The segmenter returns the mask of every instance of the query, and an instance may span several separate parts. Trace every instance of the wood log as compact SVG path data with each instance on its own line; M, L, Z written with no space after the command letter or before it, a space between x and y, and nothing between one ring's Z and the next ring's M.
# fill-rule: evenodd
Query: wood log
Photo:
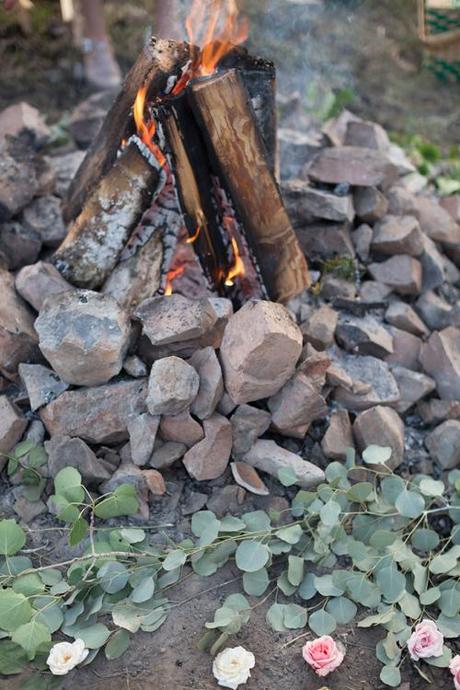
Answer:
M114 267L128 239L144 213L151 205L153 196L164 183L165 172L143 143L136 137L132 137L124 150L110 170L101 180L86 203L84 208L69 230L68 235L57 250L53 258L53 262L64 277L76 286L92 289L100 287Z
M212 182L207 154L192 112L187 104L186 93L168 102L168 105L161 108L159 114L168 148L171 154L173 169L184 219L189 236L189 240L193 245L209 283L214 286L220 295L225 296L225 279L229 270L226 249L221 236L212 197Z
M249 243L257 260L265 285L271 299L284 303L311 285L306 261L290 222L277 185L268 165L267 156L262 139L255 121L249 95L241 78L234 69L224 73L192 82L188 88L191 104L207 145L210 157L230 194Z
M85 205L85 201L99 181L109 170L116 159L121 140L131 120L130 114L138 90L144 84L148 84L148 96L150 100L155 96L164 92L170 78L179 74L190 56L188 44L153 38L150 43L143 51L126 77L120 91L103 124L80 167L69 189L63 216L68 224L79 215Z

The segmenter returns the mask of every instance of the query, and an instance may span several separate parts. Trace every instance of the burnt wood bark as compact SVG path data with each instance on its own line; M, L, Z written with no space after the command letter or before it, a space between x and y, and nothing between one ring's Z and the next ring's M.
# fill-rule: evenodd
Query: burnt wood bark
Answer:
M212 286L213 284L221 295L225 294L224 282L229 268L226 251L220 232L211 193L212 185L208 158L200 133L186 99L186 93L168 102L159 112L168 147L171 154L174 173L186 227L205 274Z
M102 126L80 167L69 189L64 214L65 222L71 222L80 214L88 197L98 182L110 169L116 159L121 140L124 135L131 120L130 114L138 90L144 84L148 84L148 96L150 100L155 96L164 92L171 77L178 75L189 56L189 47L185 43L153 38L150 43L143 51L126 77L121 89Z
M132 138L110 170L100 181L87 201L84 208L69 230L68 234L54 255L53 262L65 278L77 286L90 289L99 288L116 265L118 258L131 234L151 204L153 195L164 182L164 173L158 162L137 137Z
M269 166L266 151L256 123L248 92L242 79L234 69L221 74L193 82L189 87L190 100L210 155L222 180L229 191L250 245L258 262L262 277L271 299L284 303L310 285L310 278L306 261L290 222L277 185Z

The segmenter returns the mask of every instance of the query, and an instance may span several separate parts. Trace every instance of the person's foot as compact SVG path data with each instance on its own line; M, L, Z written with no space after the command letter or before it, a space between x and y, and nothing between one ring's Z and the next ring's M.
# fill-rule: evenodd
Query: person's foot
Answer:
M90 39L85 39L82 46L85 77L90 84L101 90L110 90L115 88L121 84L122 78L121 71L112 51L110 44L106 41L94 41Z

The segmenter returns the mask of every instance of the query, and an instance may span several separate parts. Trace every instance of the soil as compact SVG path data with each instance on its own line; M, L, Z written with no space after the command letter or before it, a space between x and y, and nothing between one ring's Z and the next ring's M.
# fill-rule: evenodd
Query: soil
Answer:
M316 104L312 102L312 83L320 94L347 88L352 94L351 108L360 115L377 120L391 130L408 133L420 133L446 147L460 140L460 89L440 83L422 68L422 53L415 34L415 0L246 0L253 27L250 49L269 57L276 56L279 72L279 89L285 96L298 90L306 113L315 115ZM242 590L235 566L229 565L213 577L205 579L192 574L169 592L175 606L165 624L154 634L140 633L133 637L130 650L119 660L107 663L101 654L91 666L63 679L62 690L140 690L210 690L216 688L211 672L211 657L195 648L205 623L228 594ZM13 16L0 9L0 109L23 99L38 107L53 122L64 124L71 110L90 93L82 81L79 52L70 47L70 30L59 23L54 2L44 0L37 3L32 15L33 33L27 37L21 34ZM374 656L375 643L383 633L347 626L338 632L347 647L347 654L341 670L323 681L307 669L300 652L302 640L285 647L297 634L274 634L264 620L270 600L254 610L250 622L232 641L254 651L257 665L246 688L253 690L318 690L325 686L331 690L378 690L385 688L379 679L380 665ZM126 3L115 0L106 3L110 29L121 66L126 70L138 54L149 23L149 0ZM426 682L406 665L404 690L427 690ZM433 687L439 690L453 687L448 672L432 670ZM53 539L45 547L47 556L64 554L64 541ZM2 690L20 690L20 678L1 680ZM169 520L171 513L155 514L155 520Z

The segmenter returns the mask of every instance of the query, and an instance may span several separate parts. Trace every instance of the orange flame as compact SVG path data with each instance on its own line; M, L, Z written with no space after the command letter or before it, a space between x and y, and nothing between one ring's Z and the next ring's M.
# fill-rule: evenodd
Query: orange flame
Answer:
M225 280L225 286L234 286L234 279L238 277L243 277L245 274L245 268L243 260L242 260L237 241L234 237L231 237L231 243L234 256L234 265L230 268Z
M164 291L165 296L171 296L173 293L173 283L175 279L179 277L183 274L185 270L185 266L179 266L170 270L167 275L166 283L165 292Z
M192 45L203 44L198 54L189 68L182 76L176 84L173 90L174 95L179 94L193 77L210 76L215 72L220 61L234 46L239 45L247 39L249 26L246 18L240 18L236 0L194 0L191 11L186 21L186 27L189 40Z
M145 84L139 88L133 107L133 114L138 134L143 143L148 147L162 167L166 164L166 159L163 153L153 140L153 138L156 132L156 122L152 119L147 122L144 115L146 102L147 88Z
M186 239L186 244L193 244L198 238L200 234L202 227L201 225L198 225L195 233L193 236Z

